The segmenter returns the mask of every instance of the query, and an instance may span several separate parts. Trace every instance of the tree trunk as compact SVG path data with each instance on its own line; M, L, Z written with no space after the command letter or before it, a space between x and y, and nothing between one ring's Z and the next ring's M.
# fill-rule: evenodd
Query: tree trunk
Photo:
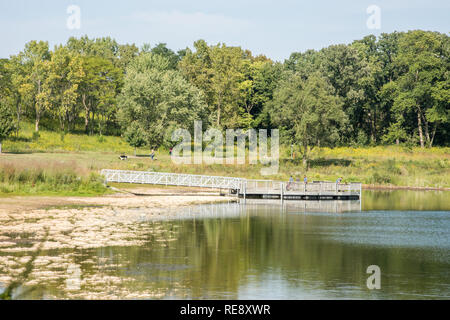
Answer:
M85 122L85 133L88 133L89 129L89 124L88 111L86 111Z
M36 101L36 106L35 104L36 112L36 117L35 128L35 132L38 132L39 130L40 115L41 111L40 105L38 101ZM41 89L41 83L39 79L38 81L38 95L40 95Z
M373 132L374 139L373 141L376 145L377 141L377 110L375 106L374 115L373 124L373 128L374 134Z
M136 158L136 146L134 149L134 155Z
M20 104L20 99L18 99L17 102L16 107L17 121L17 125L15 129L16 132L15 133L17 138L19 136L20 122L21 111Z
M0 154L2 154L2 143L0 140Z
M421 116L419 110L417 113L418 123L418 127L420 140L420 144L421 148L424 148L424 143L422 127Z
M39 126L40 118L40 114L38 113L36 113L35 128L35 132L39 132Z
M219 101L218 108L217 123L217 127L220 127L221 115L221 106Z
M436 132L438 123L436 122L435 122L432 135L429 145L430 149L432 147Z
M308 167L308 154L307 156L308 151L308 147L305 143L303 146L304 150L302 156L303 166L307 171Z
M94 130L95 117L95 113L93 110L92 113L92 118L90 122L90 134L92 137Z
M430 137L428 127L428 123L425 117L425 115L424 117L421 111L422 118L424 123L425 135L427 143L427 145L429 145L431 140Z
M60 128L63 133L64 131L64 121L61 115L58 115L58 117L60 124Z
M376 118L375 111L373 117L372 115L371 124L371 141L374 145L376 142L376 120L375 116Z
M86 103L86 96L84 95L82 95L82 103L85 110L85 132L88 133L89 127L89 119L90 109L89 107Z

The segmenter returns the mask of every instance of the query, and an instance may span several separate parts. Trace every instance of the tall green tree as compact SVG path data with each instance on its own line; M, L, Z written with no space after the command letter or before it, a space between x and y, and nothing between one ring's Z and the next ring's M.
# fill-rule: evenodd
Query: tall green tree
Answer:
M9 103L14 106L15 116L15 124L16 136L18 136L23 116L26 115L27 107L33 104L31 96L26 94L27 90L26 91L27 86L28 74L25 66L20 55L15 55L17 56L12 56L4 66L7 70L8 78L8 92L5 96Z
M143 131L138 121L133 121L128 127L125 132L124 136L126 141L128 142L130 146L134 147L134 156L136 156L136 149L144 146L146 142L144 129Z
M2 101L0 99L0 155L2 152L2 141L5 139L13 132L14 128L14 117L13 112L12 112L10 107Z
M51 54L51 58L48 65L47 76L44 82L44 89L48 94L46 94L48 109L53 116L59 120L61 130L64 131L66 127L66 123L69 130L74 127L74 121L80 111L81 111L77 102L79 94L78 89L84 74L82 66L82 60L80 56L71 52L66 47L58 46Z
M154 53L152 54L160 55L166 58L169 62L169 68L174 70L177 68L179 60L181 59L179 55L172 50L168 48L167 49L166 43L159 43L154 47L150 49L149 48L149 52Z
M25 48L23 52L19 54L21 62L24 66L25 72L25 78L23 83L20 88L22 96L26 97L25 99L29 100L34 107L35 119L35 131L38 132L41 118L47 109L46 98L46 93L43 89L43 85L47 75L50 53L48 45L48 42L38 41L31 41L25 45Z
M242 115L243 121L242 125L247 128L254 128L260 126L263 121L263 117L261 116L265 104L273 98L273 94L279 79L281 71L281 69L279 65L266 58L257 57L251 61L247 60L244 61L244 76L245 80L240 83L240 87L242 98L242 103L245 113Z
M123 130L126 131L130 128L137 126L145 133L145 139L148 146L153 147L162 145L175 128L188 128L192 129L194 120L204 119L206 107L202 92L187 82L179 72L171 69L169 60L162 56L150 53L145 53L132 61L128 67L122 92L119 98L119 112Z
M419 141L422 148L426 146L432 147L436 132L441 124L449 122L449 105L448 101L449 79L448 75L449 71L449 37L438 33L417 30L406 33L399 41L398 54L394 61L400 73L399 77L396 79L395 84L398 91L394 100L394 109L399 113L407 114L410 113L415 113L417 122L417 129L419 136Z
M321 72L334 88L337 95L342 98L344 111L348 116L352 131L347 137L347 142L354 141L362 128L365 121L366 113L364 106L367 105L366 86L370 86L370 66L367 60L363 59L357 48L347 45L333 45L320 51L321 55Z
M341 140L340 129L348 124L348 119L342 108L343 104L341 98L335 95L333 87L318 73L314 73L305 80L302 76L296 73L290 73L281 82L278 88L275 92L273 100L265 106L270 109L271 117L274 124L280 126L288 137L291 143L298 145L303 158L304 167L308 168L308 163L310 151L316 146L333 145Z
M79 99L84 110L84 124L86 132L92 134L94 131L94 126L95 116L97 116L100 125L108 116L108 107L114 106L115 99L117 92L117 86L121 83L123 75L121 71L117 68L108 60L104 58L91 56L82 57L82 76L78 87Z
M208 46L204 40L200 40L194 43L195 51L187 50L186 54L180 62L179 67L185 77L198 88L204 91L207 103L210 108L211 116L211 120L218 128L234 128L239 127L240 122L242 99L242 87L241 83L245 81L244 72L244 60L251 60L251 55L247 52L243 51L240 47L229 47L224 44L220 44L213 46Z

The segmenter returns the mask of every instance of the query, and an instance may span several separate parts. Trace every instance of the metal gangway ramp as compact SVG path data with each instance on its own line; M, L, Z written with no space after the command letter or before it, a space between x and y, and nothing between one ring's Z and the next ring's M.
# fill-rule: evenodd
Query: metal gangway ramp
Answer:
M160 185L173 186L201 187L206 188L222 189L237 190L241 189L244 179L231 177L212 176L168 173L138 171L128 171L103 169L100 174L105 177L105 182L127 183Z

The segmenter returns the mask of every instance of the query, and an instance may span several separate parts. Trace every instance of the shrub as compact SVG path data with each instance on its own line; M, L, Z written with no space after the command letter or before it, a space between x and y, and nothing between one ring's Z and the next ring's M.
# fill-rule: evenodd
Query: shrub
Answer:
M391 182L391 176L390 176L387 174L381 174L377 172L374 172L370 177L369 179L369 183L374 184L387 184Z

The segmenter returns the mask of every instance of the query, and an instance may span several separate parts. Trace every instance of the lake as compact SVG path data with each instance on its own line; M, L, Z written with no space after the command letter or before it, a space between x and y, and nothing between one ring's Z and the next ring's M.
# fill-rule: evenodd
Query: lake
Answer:
M51 250L39 254L58 259L70 259L71 263L60 268L59 273L49 273L46 282L34 281L16 290L14 298L27 299L97 298L102 299L346 299L450 299L450 192L397 190L393 191L363 191L363 202L304 201L287 201L282 205L278 202L256 202L202 205L180 210L179 218L137 221L134 234L140 241L141 245L96 248ZM367 268L373 265L380 267L380 289L369 290L367 286ZM32 272L44 274L50 270L43 264ZM3 265L0 274L7 269Z

